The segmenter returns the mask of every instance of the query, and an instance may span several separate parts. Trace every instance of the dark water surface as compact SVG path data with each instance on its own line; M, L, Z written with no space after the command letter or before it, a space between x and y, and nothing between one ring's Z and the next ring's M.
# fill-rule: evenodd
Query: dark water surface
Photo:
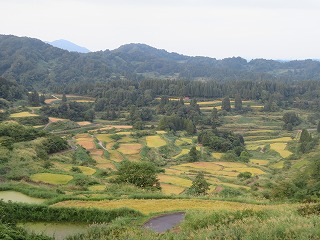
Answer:
M143 225L144 228L148 228L154 230L155 232L162 233L174 227L184 220L185 214L184 212L177 212L179 213L174 213L162 215L151 219Z

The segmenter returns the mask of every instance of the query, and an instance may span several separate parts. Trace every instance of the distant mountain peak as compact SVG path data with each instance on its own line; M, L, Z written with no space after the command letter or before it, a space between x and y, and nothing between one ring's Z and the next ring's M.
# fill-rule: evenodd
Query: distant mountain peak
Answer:
M60 40L56 40L52 42L46 42L49 44L55 47L56 47L72 52L87 53L91 52L90 50L84 47L79 46L74 43L71 42L67 40L61 39Z

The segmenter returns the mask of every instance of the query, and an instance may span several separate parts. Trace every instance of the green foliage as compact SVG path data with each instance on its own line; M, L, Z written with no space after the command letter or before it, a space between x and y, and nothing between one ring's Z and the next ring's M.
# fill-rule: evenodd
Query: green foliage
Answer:
M47 153L50 154L65 150L69 148L68 142L64 139L56 135L49 135L42 143L43 146Z
M252 173L248 172L243 172L239 173L237 177L241 179L248 179L252 177Z
M121 183L128 183L133 184L138 187L145 188L151 188L160 189L160 184L158 179L157 178L157 174L158 170L157 169L152 163L144 162L136 162L124 161L122 162L121 162L117 172L117 176L115 181Z
M289 111L291 112L286 112L283 116L282 120L284 121L284 129L286 129L290 131L294 126L298 126L302 121L295 112Z
M39 95L37 91L34 91L30 93L29 92L28 97L29 103L30 105L35 107L40 105L40 100Z
M61 131L75 129L80 128L80 125L72 121L68 120L66 121L61 121L53 122L51 123L47 126L46 131Z
M227 112L231 111L231 105L229 97L226 97L222 100L222 104L221 109L227 111Z
M194 162L199 161L199 160L201 156L201 155L200 151L197 150L195 146L191 147L191 148L188 154L190 162Z
M82 165L91 164L89 163L94 164L95 162L91 157L87 151L83 147L79 146L78 146L73 155L74 160L78 162Z
M43 125L47 124L49 122L49 118L44 116L35 116L33 117L24 117L16 118L15 120L21 124L30 126Z
M95 113L93 109L91 109L92 105L91 103L65 102L61 102L60 104L52 106L44 106L39 110L45 115L60 118L71 119L69 120L76 121L90 121L92 122L95 117Z
M215 129L213 130L205 130L199 133L198 138L198 142L204 145L205 146L207 146L216 151L227 152L225 151L231 150L237 147L242 147L243 149L244 144L244 140L242 136L240 135L225 131L219 131Z
M45 133L37 130L32 127L24 126L16 122L4 122L0 123L0 137L3 136L11 137L15 142L28 141L43 136L45 136Z
M199 172L196 176L192 183L191 187L187 190L188 194L195 195L206 195L208 190L209 190L209 183L205 180L203 172Z
M240 95L238 94L236 94L235 99L235 110L237 111L241 111L242 109L242 100Z
M42 205L19 204L15 203L5 203L2 201L0 201L0 208L2 219L6 219L10 220L14 222L20 221L21 222L29 221L40 222L40 221L47 222L73 222L90 223L109 222L113 220L118 217L125 216L130 216L134 217L141 216L141 213L134 210L124 208L111 210L86 209L76 208L66 208L50 207Z

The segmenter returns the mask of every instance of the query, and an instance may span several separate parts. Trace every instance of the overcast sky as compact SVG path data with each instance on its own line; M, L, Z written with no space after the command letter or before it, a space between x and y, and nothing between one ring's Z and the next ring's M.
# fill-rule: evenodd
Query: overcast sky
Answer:
M208 56L220 59L225 57L240 56L248 59L255 58L280 59L295 59L320 58L320 0L170 0L28 0L0 0L0 20L1 24L0 33L38 38L45 41L51 41L59 39L65 39L94 51L117 48L121 45L129 43L143 43L172 52L176 52L193 56Z

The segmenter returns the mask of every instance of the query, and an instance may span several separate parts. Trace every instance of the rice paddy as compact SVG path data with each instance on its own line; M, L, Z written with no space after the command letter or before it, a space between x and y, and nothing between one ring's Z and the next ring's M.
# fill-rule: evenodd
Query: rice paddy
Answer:
M164 194L169 195L173 194L177 195L181 193L185 190L185 188L180 186L179 186L165 183L161 183L161 190Z
M30 179L35 182L40 182L47 183L55 185L66 184L73 179L73 176L62 174L44 173L38 173L30 176Z
M182 149L180 153L177 155L173 157L175 159L180 157L189 153L190 150L188 149Z
M281 157L285 158L290 156L293 153L285 149L287 147L287 143L271 143L270 145L270 149L277 151L281 156Z
M150 147L158 147L165 146L167 144L165 140L160 137L161 136L155 135L157 136L147 136L146 138L147 146Z
M118 151L124 154L128 155L135 154L139 154L143 146L141 144L137 143L123 143L125 144L120 144L120 148L119 146Z
M161 183L167 183L184 187L190 187L192 183L192 181L184 178L173 176L166 175L162 174L159 174L158 177Z
M20 112L18 113L14 113L9 116L12 118L18 118L31 117L35 117L40 115L32 113L26 112Z
M286 208L294 208L298 207L298 204L261 205L245 203L212 200L192 199L122 199L120 200L114 200L92 201L71 200L67 201L60 202L53 205L55 207L72 207L87 208L114 209L126 207L137 210L145 214L161 212L177 211L194 210L215 211L220 210L243 210L247 209L258 210L266 209L275 210Z
M250 163L251 163L263 166L269 164L269 161L268 160L254 159L250 159Z

